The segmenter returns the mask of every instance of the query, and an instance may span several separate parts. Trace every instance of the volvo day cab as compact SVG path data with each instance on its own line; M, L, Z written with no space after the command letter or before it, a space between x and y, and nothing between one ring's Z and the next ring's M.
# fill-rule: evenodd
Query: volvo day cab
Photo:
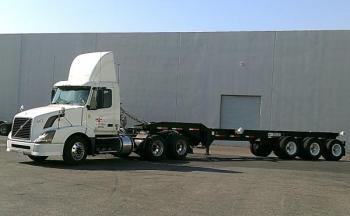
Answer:
M249 141L251 153L260 157L266 157L273 153L282 159L293 159L297 157L308 160L318 160L322 155L325 160L340 160L345 154L345 142L338 139L344 133L326 132L284 131L232 129L221 129L209 128L200 123L170 122L162 122L148 123L143 121L137 127L128 129L121 127L121 112L134 120L138 120L120 107L120 96L118 79L119 75L115 67L113 52L97 52L79 55L73 61L70 68L68 80L55 83L50 105L20 112L13 118L12 130L8 136L7 145L7 151L14 151L23 153L33 160L39 162L43 161L49 156L62 156L64 161L69 164L77 164L85 160L87 155L110 154L120 157L127 157L132 151L138 154L143 158L150 160L160 160L165 158L176 159L185 159L188 153L193 153L192 148L199 145L205 146L208 155L209 149L214 140Z
M7 146L7 151L13 151L22 152L35 161L43 161L49 156L58 155L62 155L64 160L68 163L74 163L84 160L87 155L97 151L127 154L131 152L133 143L132 139L126 136L117 136L120 128L120 109L119 86L117 82L118 75L116 73L113 53L109 52L98 52L80 55L74 59L69 72L69 76L67 81L61 81L55 84L52 101L50 105L24 111L15 116L13 122L12 130L8 137ZM115 145L103 145L103 140L108 140L111 138ZM100 141L99 146L95 146L96 141Z

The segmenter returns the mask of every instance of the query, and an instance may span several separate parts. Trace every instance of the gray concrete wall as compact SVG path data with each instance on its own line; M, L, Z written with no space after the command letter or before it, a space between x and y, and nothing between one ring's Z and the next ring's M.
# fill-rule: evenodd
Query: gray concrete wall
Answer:
M220 127L220 95L258 95L262 97L260 129L310 130L335 131L344 130L350 133L350 123L348 123L350 99L349 95L350 65L350 31L297 31L295 32L218 32L196 33L125 33L47 34L0 35L0 118L10 120L22 103L27 109L49 103L50 90L53 83L67 78L70 65L76 55L86 52L110 50L114 52L121 69L121 99L126 109L149 121L175 121L202 122L210 127Z

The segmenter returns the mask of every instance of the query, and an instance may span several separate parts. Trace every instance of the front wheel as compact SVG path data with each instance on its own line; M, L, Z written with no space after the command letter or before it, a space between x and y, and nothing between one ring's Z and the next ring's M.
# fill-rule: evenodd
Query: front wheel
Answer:
M76 165L80 163L86 159L87 155L87 144L84 138L83 138L79 136L73 136L67 140L64 146L63 155L63 159L65 163L72 165Z
M48 157L49 156L38 156L28 155L29 158L35 162L41 162L45 161Z

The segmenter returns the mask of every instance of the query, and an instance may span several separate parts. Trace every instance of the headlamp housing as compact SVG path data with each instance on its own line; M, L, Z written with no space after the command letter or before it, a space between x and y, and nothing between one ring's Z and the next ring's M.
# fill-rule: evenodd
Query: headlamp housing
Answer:
M56 131L54 130L49 130L51 131L47 131L42 134L36 139L35 138L34 143L39 143L43 144L52 143L52 141L54 137Z

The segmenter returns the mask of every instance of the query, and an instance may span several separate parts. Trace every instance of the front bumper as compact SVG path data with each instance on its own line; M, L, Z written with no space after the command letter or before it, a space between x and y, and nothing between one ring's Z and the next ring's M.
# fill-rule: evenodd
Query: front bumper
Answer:
M41 144L20 140L16 140L8 139L7 142L7 151L20 152L27 155L40 156L53 156L57 155L59 156L63 154L63 149L64 145L62 144Z

